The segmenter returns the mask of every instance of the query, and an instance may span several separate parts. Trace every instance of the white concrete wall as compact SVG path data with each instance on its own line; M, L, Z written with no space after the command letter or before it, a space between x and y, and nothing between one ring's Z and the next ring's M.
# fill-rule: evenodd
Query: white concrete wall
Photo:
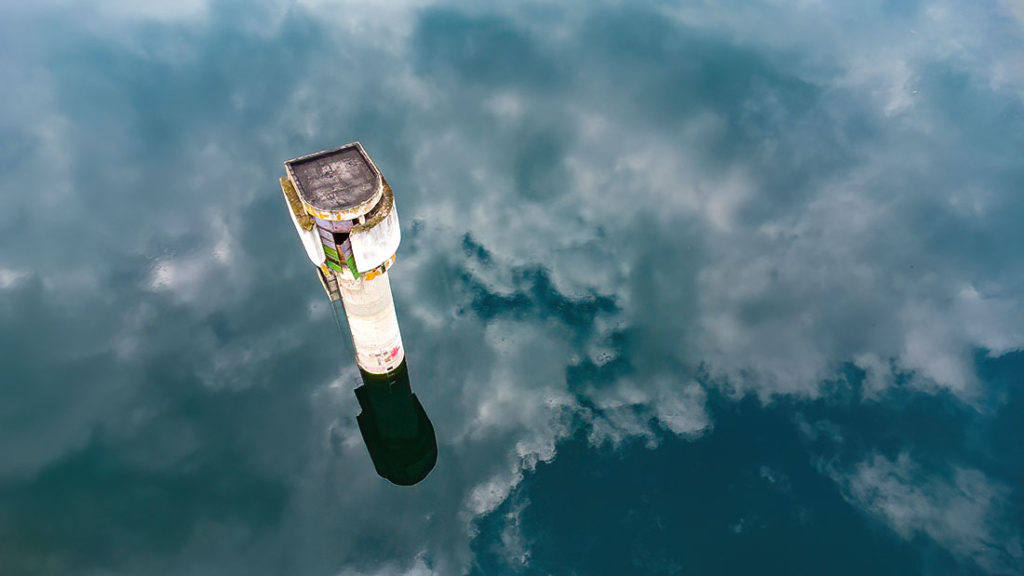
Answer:
M397 251L401 238L400 228L396 209L392 200L390 213L376 225L366 231L357 226L350 235L352 250L357 270L361 273L371 270L388 261Z

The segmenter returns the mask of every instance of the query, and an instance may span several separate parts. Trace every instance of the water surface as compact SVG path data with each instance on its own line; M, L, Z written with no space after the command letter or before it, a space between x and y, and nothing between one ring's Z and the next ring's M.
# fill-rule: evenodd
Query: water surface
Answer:
M0 11L0 399L0 572L14 574L246 574L1024 574L1024 391L1024 226L1024 13L1017 2L617 2L526 3L300 1L135 3L97 1L20 3ZM376 475L357 428L358 369L294 232L276 184L285 159L359 139L395 190L404 236L391 277L414 389L435 426L440 457L430 477L413 487L395 487Z

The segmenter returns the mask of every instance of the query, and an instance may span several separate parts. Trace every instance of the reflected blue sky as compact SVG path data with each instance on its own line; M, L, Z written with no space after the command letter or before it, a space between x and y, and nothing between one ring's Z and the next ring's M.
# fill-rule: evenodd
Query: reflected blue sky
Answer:
M1020 574L1024 569L1023 355L1024 12L1018 3L757 1L538 4L407 1L377 5L336 0L145 3L50 0L0 9L0 380L0 567L14 574L731 574L753 571L792 574ZM377 477L356 426L358 370L295 236L276 185L284 159L359 139L395 189L404 237L391 278L415 390L435 426L440 455L435 471L419 486L398 488Z

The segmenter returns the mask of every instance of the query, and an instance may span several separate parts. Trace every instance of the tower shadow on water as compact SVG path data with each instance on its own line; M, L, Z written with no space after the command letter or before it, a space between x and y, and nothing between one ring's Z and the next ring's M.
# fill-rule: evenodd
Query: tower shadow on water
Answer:
M356 388L355 393L362 411L357 418L360 431L377 473L394 484L406 486L417 484L429 474L436 463L437 449L435 433L431 422L415 393L411 390L406 362L391 373L383 375L372 374L361 370L363 385Z

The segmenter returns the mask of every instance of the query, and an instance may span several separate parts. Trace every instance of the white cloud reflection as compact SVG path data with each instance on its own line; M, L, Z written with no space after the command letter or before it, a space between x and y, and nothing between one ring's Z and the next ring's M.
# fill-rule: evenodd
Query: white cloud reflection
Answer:
M905 540L924 534L957 555L971 559L988 572L999 574L1017 574L1024 566L1024 550L1020 534L1011 528L1003 516L1010 490L1006 487L993 483L982 472L973 469L955 468L949 477L926 476L907 453L902 453L893 461L877 453L859 464L847 474L834 473L847 499L883 521Z

